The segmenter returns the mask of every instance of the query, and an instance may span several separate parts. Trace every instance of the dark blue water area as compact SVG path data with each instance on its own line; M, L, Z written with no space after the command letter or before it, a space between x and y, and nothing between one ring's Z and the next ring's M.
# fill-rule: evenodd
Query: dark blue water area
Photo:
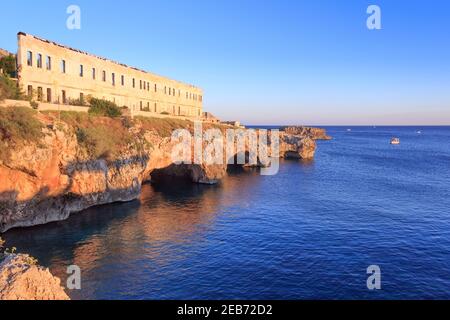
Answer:
M256 170L233 172L217 186L204 186L172 181L159 185L145 185L140 199L133 202L96 207L74 215L67 220L43 226L10 231L4 235L8 244L34 256L65 282L67 265L76 264L82 269L82 289L69 292L73 299L409 299L450 299L450 127L329 127L327 132L335 138L330 141L320 141L314 161L283 160L278 175L262 177ZM381 290L369 291L366 285L369 264L381 267ZM390 145L390 138L400 137L401 145Z

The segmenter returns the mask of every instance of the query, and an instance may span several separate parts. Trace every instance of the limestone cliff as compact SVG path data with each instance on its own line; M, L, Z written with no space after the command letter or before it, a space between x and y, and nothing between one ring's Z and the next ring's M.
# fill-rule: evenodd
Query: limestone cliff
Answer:
M288 127L284 127L280 130L288 134L301 136L306 137L308 137L314 140L329 140L333 139L331 137L327 135L326 130L322 128L318 128L299 126L292 126Z
M228 165L176 165L172 163L171 153L174 145L170 138L171 131L182 126L192 131L192 122L175 122L171 119L149 122L150 120L135 120L98 118L92 119L85 116L66 114L62 120L51 114L38 114L39 121L44 124L41 138L21 144L14 144L8 140L6 145L10 155L7 159L0 157L0 233L12 228L31 226L66 219L71 213L78 212L90 207L109 203L134 200L139 197L142 183L149 180L169 176L185 177L196 183L212 184L219 182L226 174ZM313 159L316 148L315 141L309 137L282 132L280 138L280 156L304 159Z
M0 300L69 300L69 297L61 286L60 279L52 275L48 269L38 266L32 258L27 255L19 254L9 254L2 260L0 260Z

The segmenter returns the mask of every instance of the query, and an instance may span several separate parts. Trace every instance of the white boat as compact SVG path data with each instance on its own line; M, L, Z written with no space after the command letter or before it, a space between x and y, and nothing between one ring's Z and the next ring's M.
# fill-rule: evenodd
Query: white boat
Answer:
M398 138L392 138L390 143L392 144L390 145L399 145L400 143L400 139Z

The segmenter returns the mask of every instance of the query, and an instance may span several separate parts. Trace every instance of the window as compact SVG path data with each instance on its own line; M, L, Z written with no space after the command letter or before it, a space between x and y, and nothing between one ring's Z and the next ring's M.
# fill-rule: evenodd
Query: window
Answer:
M65 90L62 90L62 103L65 104L67 103L66 92Z
M181 91L179 89L178 91L178 97L182 96L181 95Z
M96 78L96 69L94 68L92 68L92 77L94 81Z
M42 87L38 87L38 101L42 101L43 99L43 89Z
M157 92L157 84L155 83L154 87L154 91Z
M181 115L181 108L179 105L178 110L178 115Z
M27 94L29 98L32 98L33 96L33 89L32 85L28 85L27 90Z
M173 87L172 91L174 97L175 95L175 89Z
M146 83L144 80L143 85L143 89L146 90Z
M37 66L38 68L42 68L42 56L43 55L39 54L37 56Z
M150 84L151 83L147 82L147 91L150 91Z
M80 93L80 98L79 98L81 105L84 105L84 94L82 93Z
M61 60L61 64L60 68L61 66L61 71L62 73L66 73L66 62L65 60Z
M32 66L33 62L33 55L31 51L27 51L27 64L28 66Z
M103 71L102 74L102 81L105 82L106 82L106 71Z
M188 92L186 92L186 99L188 99Z
M140 80L140 88L142 91L142 80Z
M167 87L165 85L164 90L164 94L167 94Z
M154 111L156 114L157 110L157 103L154 103Z
M80 68L79 73L80 77L83 77L84 75L84 69L83 65L80 65Z
M171 92L172 88L169 88L169 95L172 95L172 90Z
M140 109L142 112L143 108L143 104L141 100L140 102Z
M135 78L133 78L132 81L132 87L135 88Z
M115 86L115 73L112 73L112 85Z
M202 102L203 96L201 94L199 97L200 102Z
M50 103L52 102L52 96L51 89L49 88L47 88L47 102Z
M147 107L146 111L150 111L150 102L147 102Z
M46 68L47 70L51 70L51 58L52 57L48 56L46 58Z
M121 85L124 86L125 84L125 79L123 74L121 77Z

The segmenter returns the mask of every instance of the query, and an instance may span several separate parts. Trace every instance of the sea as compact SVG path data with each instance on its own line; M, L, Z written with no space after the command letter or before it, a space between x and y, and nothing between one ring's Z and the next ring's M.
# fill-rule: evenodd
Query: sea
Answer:
M81 289L67 290L72 299L450 299L450 127L344 127L326 127L333 140L319 141L315 159L311 161L281 160L278 175L264 176L256 169L231 169L228 176L218 185L198 185L180 181L168 181L144 185L141 197L135 201L95 207L73 215L67 220L36 227L12 230L3 235L9 246L32 255L65 283L69 275L67 267L77 265L81 272ZM401 145L390 145L391 137L399 137ZM374 275L379 283L373 287Z

